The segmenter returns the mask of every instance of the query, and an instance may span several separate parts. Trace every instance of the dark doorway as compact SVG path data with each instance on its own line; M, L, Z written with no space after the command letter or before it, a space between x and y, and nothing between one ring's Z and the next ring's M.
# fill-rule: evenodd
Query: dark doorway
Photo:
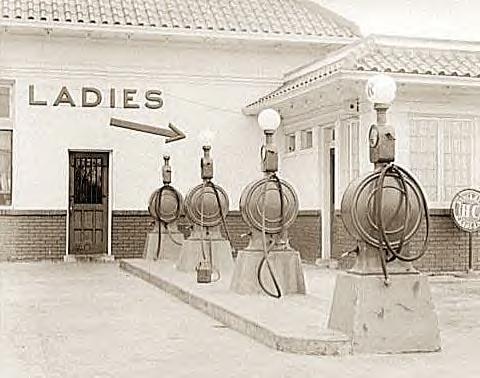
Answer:
M329 183L330 183L329 192L330 204L329 202L330 214L330 238L331 248L333 248L334 240L334 231L335 209L335 148L329 148L329 158L330 178Z
M70 152L69 159L69 254L107 254L108 238L108 153L92 152Z

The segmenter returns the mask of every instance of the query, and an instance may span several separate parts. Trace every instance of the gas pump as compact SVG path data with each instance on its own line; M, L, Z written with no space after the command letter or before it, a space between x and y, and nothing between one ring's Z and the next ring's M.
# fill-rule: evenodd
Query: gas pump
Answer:
M156 260L161 259L175 260L179 257L180 248L183 243L183 234L178 231L177 222L181 214L183 205L183 200L182 196L174 187L170 185L172 180L172 173L170 163L169 165L170 156L166 155L163 157L164 161L162 169L163 186L153 192L149 199L148 208L149 213L154 219L155 224L152 232L148 233L144 249L144 258Z
M204 155L201 159L201 177L203 182L190 190L186 197L184 206L186 214L193 224L192 234L183 244L177 266L178 270L186 272L197 271L197 283L207 283L218 280L222 276L231 274L234 265L230 234L225 220L229 209L229 197L223 188L213 183L213 160L210 154L211 147L206 144L203 148ZM220 224L223 227L227 240L222 237L220 230Z
M374 165L374 171L350 183L343 196L341 206L342 220L347 230L357 241L355 265L347 273L338 275L329 320L329 327L349 334L353 339L354 350L364 352L387 352L434 351L440 348L437 317L434 311L427 278L412 267L411 262L423 256L428 246L429 218L427 202L419 183L406 169L394 163L395 155L395 130L387 122L387 111L395 96L396 85L392 78L385 75L377 75L367 82L367 96L374 104L377 115L377 124L371 126L369 133L370 160ZM408 244L424 223L423 241L419 250L407 250Z
M280 123L280 116L274 109L266 109L259 114L258 121L265 134L265 143L261 149L261 161L264 177L247 185L241 195L239 207L243 218L250 228L250 240L248 246L243 250L239 251L231 284L231 290L240 294L259 294L264 293L277 299L286 294L306 293L303 272L299 253L290 246L287 231L298 215L298 198L292 186L277 176L278 164L278 154L277 149L273 142L273 136Z

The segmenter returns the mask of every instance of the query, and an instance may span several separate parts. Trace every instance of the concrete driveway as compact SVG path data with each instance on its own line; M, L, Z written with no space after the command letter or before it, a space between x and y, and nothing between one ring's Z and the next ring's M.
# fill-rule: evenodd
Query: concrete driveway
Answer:
M5 263L0 266L0 378L69 377L206 377L316 377L436 377L480 377L480 281L433 279L432 288L440 322L443 349L440 353L386 356L376 355L361 355L342 357L324 357L293 355L274 351L217 323L208 317L142 281L120 270L116 264Z

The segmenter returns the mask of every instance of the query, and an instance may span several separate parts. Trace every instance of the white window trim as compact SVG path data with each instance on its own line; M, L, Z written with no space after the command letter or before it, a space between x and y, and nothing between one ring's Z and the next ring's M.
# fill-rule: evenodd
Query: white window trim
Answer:
M13 85L0 81L0 87L4 87L9 88L9 96L10 94L9 103L9 116L8 118L4 118L0 117L0 129L8 129L13 130L13 122L14 118L13 113L13 99L14 95L13 90Z
M288 132L290 133L285 133L284 138L284 148L283 148L285 156L291 156L295 154L295 153L299 151L298 146L298 137L296 132ZM295 139L295 148L291 151L288 150L289 144L289 140L292 135Z
M300 131L300 146L299 151L303 151L310 150L314 148L314 141L313 132L313 128L309 127L310 128L305 128L301 130ZM304 135L309 132L311 133L311 145L308 147L304 147Z
M14 108L14 98L15 94L14 89L14 83L11 81L6 81L0 80L0 87L8 87L10 96L9 101L9 118L0 118L0 130L12 131L11 144L11 201L10 205L0 205L0 210L6 210L14 208L14 187L15 183L14 174L15 158L14 154L15 144L14 119L15 119Z
M346 123L346 135L348 143L347 147L348 171L348 182L352 181L357 178L360 174L360 116L354 116L348 118L344 120ZM354 147L356 147L357 153L357 164L354 163L353 155ZM355 125L356 129L357 140L355 141L353 137L353 125ZM355 177L354 173L355 169L357 171L357 175Z
M297 156L313 154L316 152L316 147L317 139L314 125L310 124L308 125L303 125L303 127L299 127L288 131L284 133L283 148L283 154L282 158L289 158ZM311 130L312 134L312 146L307 148L302 148L302 132ZM287 151L287 136L295 135L295 150L291 151Z

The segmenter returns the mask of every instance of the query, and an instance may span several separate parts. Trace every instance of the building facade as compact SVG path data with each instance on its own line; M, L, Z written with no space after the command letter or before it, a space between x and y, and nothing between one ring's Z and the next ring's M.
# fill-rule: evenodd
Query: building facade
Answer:
M480 145L479 104L480 65L479 44L475 43L429 40L406 38L371 36L331 54L324 58L294 70L287 74L283 85L244 108L245 114L254 114L264 107L275 107L281 111L284 121L283 133L278 142L283 143L282 172L290 180L295 182L304 206L320 209L322 226L321 249L323 258L338 258L355 245L343 226L339 212L343 192L351 181L373 170L373 166L369 161L368 131L376 116L372 105L366 99L365 85L368 78L381 72L388 74L396 80L398 87L397 96L388 113L389 123L396 127L396 162L409 170L419 179L428 200L431 218L430 245L426 256L416 263L419 268L432 271L463 270L467 265L468 235L456 228L450 216L450 204L455 194L462 189L480 187L480 175L475 163L480 156L478 149ZM479 247L479 236L474 238L474 249ZM347 267L351 260L345 259L341 264ZM412 243L412 249L419 246Z
M146 211L148 197L160 183L159 168L162 155L171 154L175 186L183 193L200 182L199 163L202 144L211 143L215 166L215 180L230 195L231 211L227 217L237 248L245 244L240 235L247 230L237 210L241 189L260 175L259 150L263 137L254 117L262 108L273 107L281 113L284 122L276 137L281 149L281 173L299 193L301 213L292 230L292 242L306 261L338 258L352 243L342 226L338 211L343 191L350 180L370 170L366 133L374 115L364 96L365 81L375 72L388 72L399 82L399 94L388 116L397 129L397 161L413 171L424 185L433 214L432 241L429 253L420 263L425 270L463 270L466 236L456 229L447 212L452 195L460 188L480 186L480 177L474 163L479 158L476 147L480 142L478 119L479 48L477 44L361 36L356 25L310 2L286 0L214 1L139 1L118 4L104 0L86 2L50 1L1 1L0 68L0 260L61 259L69 255L104 254L118 258L140 256L151 219ZM165 128L171 123L185 134L187 138L166 144L164 138L111 127L112 118Z

